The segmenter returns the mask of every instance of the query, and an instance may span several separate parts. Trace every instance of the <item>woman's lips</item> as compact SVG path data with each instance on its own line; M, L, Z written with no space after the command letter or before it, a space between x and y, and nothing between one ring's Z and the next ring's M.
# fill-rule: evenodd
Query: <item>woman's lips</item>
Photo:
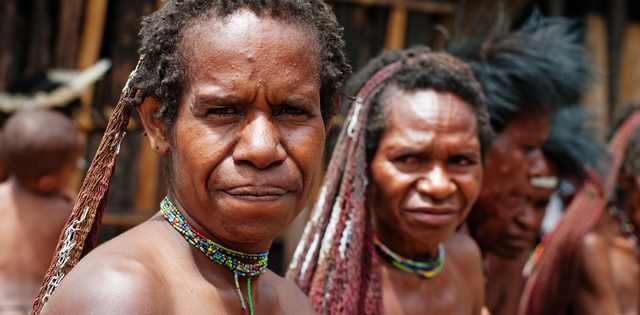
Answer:
M419 221L425 222L430 225L445 225L449 223L454 219L457 214L457 211L447 208L420 208L418 209L406 209L405 212L413 217Z
M225 193L236 199L252 202L267 202L279 200L288 194L288 190L280 187L270 186L241 186L224 190Z

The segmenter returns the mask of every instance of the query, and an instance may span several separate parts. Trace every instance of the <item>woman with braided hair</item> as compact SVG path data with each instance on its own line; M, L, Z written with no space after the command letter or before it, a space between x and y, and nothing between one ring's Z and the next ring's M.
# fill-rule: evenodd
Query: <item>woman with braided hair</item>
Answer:
M343 129L334 152L321 193L287 275L307 293L318 314L480 314L484 299L484 292L479 250L471 238L454 232L468 214L478 195L483 174L482 168L484 153L490 145L492 133L481 88L467 65L447 54L430 52L427 48L418 47L403 51L384 52L353 77L347 87L347 93L359 91L351 109L350 118Z
M326 5L321 0L175 0L165 2L160 10L143 19L141 61L123 92L122 102L137 108L154 152L162 155L169 193L161 205L161 211L151 219L90 252L68 274L68 253L79 246L83 255L91 249L91 242L73 241L78 233L88 236L80 226L86 221L100 216L100 210L76 205L35 308L46 314L255 314L314 314L309 301L294 284L266 270L268 251L274 238L292 222L309 200L320 169L327 130L340 102L339 92L344 76L350 72L343 53L342 30ZM96 160L104 159L102 152L116 152L122 132L111 133L109 126ZM108 189L108 171L99 175L98 190L84 184L79 202ZM127 112L122 110L124 118L111 118L126 127ZM100 228L93 224L90 234ZM94 162L88 176L93 176Z
M640 101L626 105L617 112L607 150L609 160L603 168L602 182L585 185L576 195L565 211L562 219L554 230L545 236L541 244L543 251L526 283L524 294L520 302L518 314L640 314L640 246L638 242L640 219L640 168L638 164L640 153Z

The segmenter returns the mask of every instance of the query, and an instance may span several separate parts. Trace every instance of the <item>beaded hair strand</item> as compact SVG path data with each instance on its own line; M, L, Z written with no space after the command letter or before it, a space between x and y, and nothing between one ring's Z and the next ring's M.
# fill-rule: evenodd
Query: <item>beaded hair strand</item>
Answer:
M108 124L95 156L84 180L71 215L64 227L61 234L50 266L48 270L37 298L33 305L32 315L39 314L53 292L66 275L77 263L83 257L94 248L101 225L102 217L105 209L111 176L115 168L116 158L119 152L120 146L125 134L133 108L130 104L130 100L135 98L137 90L131 87L131 83L144 60L146 55L142 55L135 70L131 73Z
M396 72L409 64L415 63L429 56L424 55L391 63L380 70L370 79L360 91L350 110L347 122L343 126L331 160L319 198L313 210L286 276L297 284L310 298L318 314L382 314L380 294L381 289L377 276L377 262L369 213L366 209L366 191L367 181L366 166L365 131L371 98L379 92Z
M109 123L97 152L84 181L72 214L61 235L51 264L33 310L32 314L39 314L50 296L62 279L84 255L93 249L101 224L102 214L106 206L106 199L111 175L114 171L116 156L133 108L140 105L147 96L152 96L164 105L152 118L163 120L168 128L177 115L181 87L187 74L183 68L182 59L178 48L182 30L195 20L206 18L213 12L219 19L246 8L259 16L270 16L285 22L309 26L318 43L321 107L323 119L331 118L334 114L333 100L338 95L345 75L350 73L351 69L342 50L344 46L341 28L325 1L319 0L165 0L161 9L143 18L140 34L141 46L138 53L142 56L135 71L131 74Z

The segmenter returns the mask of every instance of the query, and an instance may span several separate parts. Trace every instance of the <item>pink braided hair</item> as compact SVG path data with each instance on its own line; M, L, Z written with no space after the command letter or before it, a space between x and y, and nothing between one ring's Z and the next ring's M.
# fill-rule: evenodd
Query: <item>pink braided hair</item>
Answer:
M379 92L391 77L404 67L430 57L426 54L395 62L384 67L371 77L360 91L349 112L347 123L343 125L340 135L332 156L319 198L313 210L286 276L295 282L310 299L318 314L363 314L367 315L384 313L381 300L381 287L378 277L377 262L369 213L366 206L366 188L367 182L365 144L365 128L369 111L371 98Z

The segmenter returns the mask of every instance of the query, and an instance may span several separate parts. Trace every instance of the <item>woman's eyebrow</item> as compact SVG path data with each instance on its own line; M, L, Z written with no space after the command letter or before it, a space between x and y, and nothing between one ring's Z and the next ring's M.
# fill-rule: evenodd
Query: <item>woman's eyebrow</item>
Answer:
M291 98L287 98L283 99L281 103L284 104L297 106L310 107L316 107L318 106L318 102L306 97L293 97Z
M208 95L204 96L200 96L196 97L195 106L211 105L225 106L242 103L242 99L238 97L231 95Z
M480 154L476 152L462 151L458 152L454 152L450 155L453 156L458 156L471 157L477 159L481 158L480 157Z
M430 147L429 145L417 146L408 146L400 144L396 144L390 147L390 148L393 153L399 155L415 155L430 154Z

